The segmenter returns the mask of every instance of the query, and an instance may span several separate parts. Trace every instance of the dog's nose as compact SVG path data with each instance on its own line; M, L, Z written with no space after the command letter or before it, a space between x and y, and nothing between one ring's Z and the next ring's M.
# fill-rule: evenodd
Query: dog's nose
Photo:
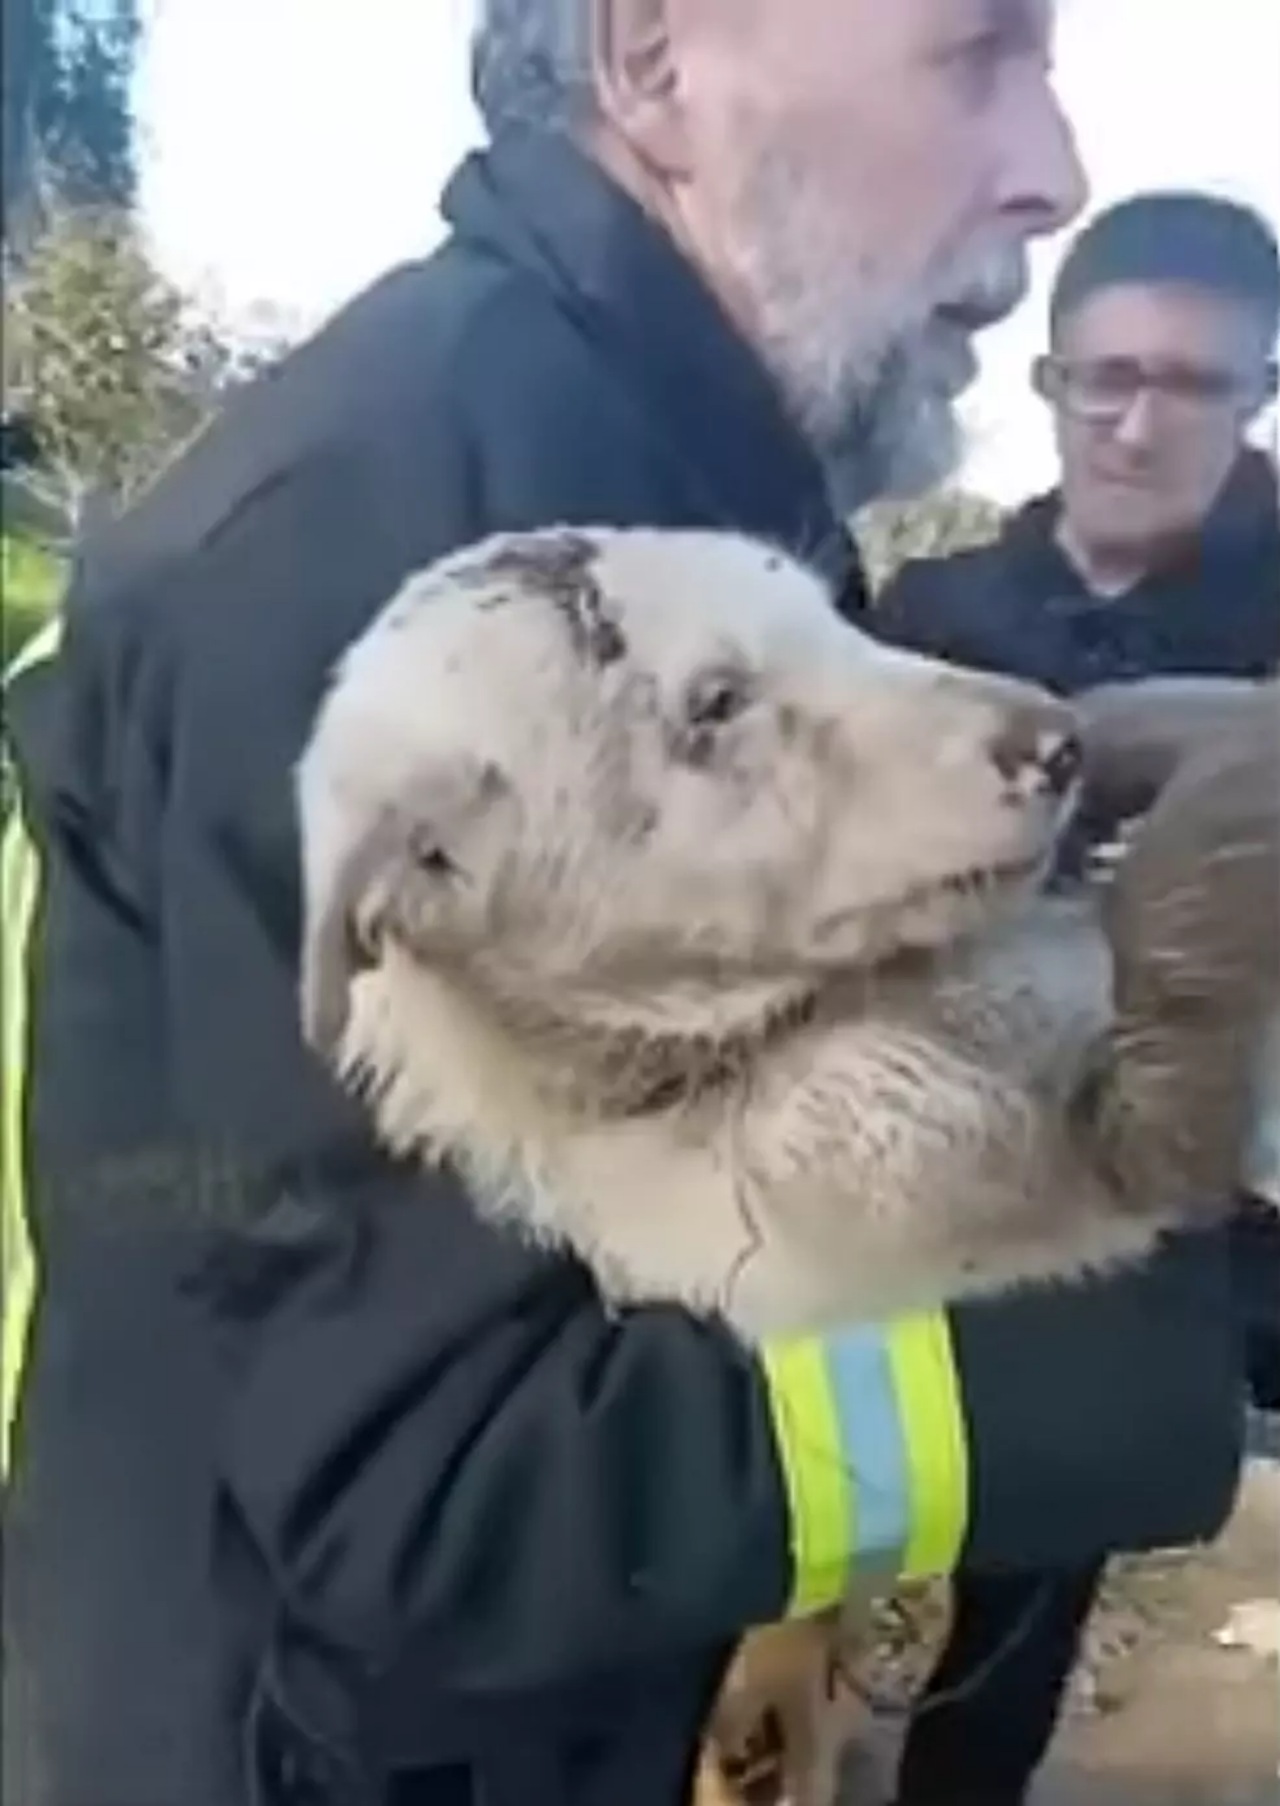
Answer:
M1041 710L1029 709L1018 712L1007 721L989 746L991 759L1002 779L1009 785L1025 792L1043 791L1056 796L1064 796L1079 778L1083 762L1082 746L1075 730L1061 719Z

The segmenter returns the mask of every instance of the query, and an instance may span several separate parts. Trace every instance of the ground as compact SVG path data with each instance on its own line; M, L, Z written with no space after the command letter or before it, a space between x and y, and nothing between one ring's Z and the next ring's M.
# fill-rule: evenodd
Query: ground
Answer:
M1067 1716L1037 1806L1274 1806L1280 1791L1280 1698L1274 1656L1246 1648L1221 1647L1214 1639L1237 1605L1264 1600L1280 1605L1280 1465L1270 1462L1252 1465L1230 1530L1211 1551L1187 1563L1171 1593L1168 1613L1127 1659L1128 1673L1116 1673L1113 1709Z
M1280 1602L1280 1460L1260 1458L1250 1462L1232 1522L1213 1548L1170 1560L1126 1566L1117 1571L1092 1629L1089 1654L1033 1806L1275 1806L1280 1797L1280 1689L1274 1642ZM884 1799L894 1737L886 1728L858 1779L852 1778L844 1806L869 1806ZM1250 1629L1263 1631L1258 1648L1225 1647L1215 1639L1238 1606L1263 1602Z

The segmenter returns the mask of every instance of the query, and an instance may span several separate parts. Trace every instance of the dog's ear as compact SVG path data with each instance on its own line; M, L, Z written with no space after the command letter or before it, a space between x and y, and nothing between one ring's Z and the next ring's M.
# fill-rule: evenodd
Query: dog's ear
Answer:
M390 875L401 860L402 826L395 814L385 811L362 826L331 859L312 860L306 888L301 965L301 1013L304 1038L328 1062L336 1056L347 1020L350 985L371 954L358 925L360 905L374 884Z
M317 804L314 793L302 812L305 888L301 975L301 1016L304 1038L327 1062L336 1058L347 1021L352 981L377 960L380 938L389 926L398 929L417 952L428 953L434 924L441 922L473 875L468 866L469 848L478 817L509 789L498 769L465 756L416 774L413 784L363 815L350 804Z

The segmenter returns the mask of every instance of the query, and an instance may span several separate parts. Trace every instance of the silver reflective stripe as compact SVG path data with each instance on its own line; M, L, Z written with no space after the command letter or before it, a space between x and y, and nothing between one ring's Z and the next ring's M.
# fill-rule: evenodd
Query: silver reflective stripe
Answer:
M841 1602L860 1575L919 1577L948 1574L957 1566L967 1537L971 1498L967 1423L947 1313L935 1310L897 1319L888 1324L763 1344L760 1352L788 1505L792 1564L791 1616L804 1616Z
M853 1572L897 1576L902 1571L912 1526L912 1504L906 1444L889 1350L883 1332L872 1327L849 1330L828 1344L828 1359L844 1453L858 1479L851 1491L849 1532Z

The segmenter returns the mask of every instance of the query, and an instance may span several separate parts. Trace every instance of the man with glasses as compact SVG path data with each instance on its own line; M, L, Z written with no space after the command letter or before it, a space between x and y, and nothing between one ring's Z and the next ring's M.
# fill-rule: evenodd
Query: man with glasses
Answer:
M886 636L964 663L1034 678L1067 695L1146 677L1189 674L1257 679L1280 666L1280 520L1275 469L1245 435L1277 388L1273 351L1280 323L1280 261L1274 236L1258 215L1234 203L1193 192L1139 195L1095 217L1064 258L1050 301L1050 350L1033 366L1034 387L1051 409L1062 474L1058 488L1021 508L992 546L908 565L883 595L878 617ZM900 1774L899 1806L1021 1806L1049 1742L1101 1573L1101 1564L1055 1575L966 1573L958 1578L952 1636L909 1732ZM1232 1232L1250 1392L1264 1409L1279 1408L1275 1269L1280 1259L1280 1217L1257 1197L1253 1179ZM1094 811L1064 851L1064 878L1078 876L1117 840L1123 825ZM1142 1426L1136 1423L1132 1457L1142 1463Z

